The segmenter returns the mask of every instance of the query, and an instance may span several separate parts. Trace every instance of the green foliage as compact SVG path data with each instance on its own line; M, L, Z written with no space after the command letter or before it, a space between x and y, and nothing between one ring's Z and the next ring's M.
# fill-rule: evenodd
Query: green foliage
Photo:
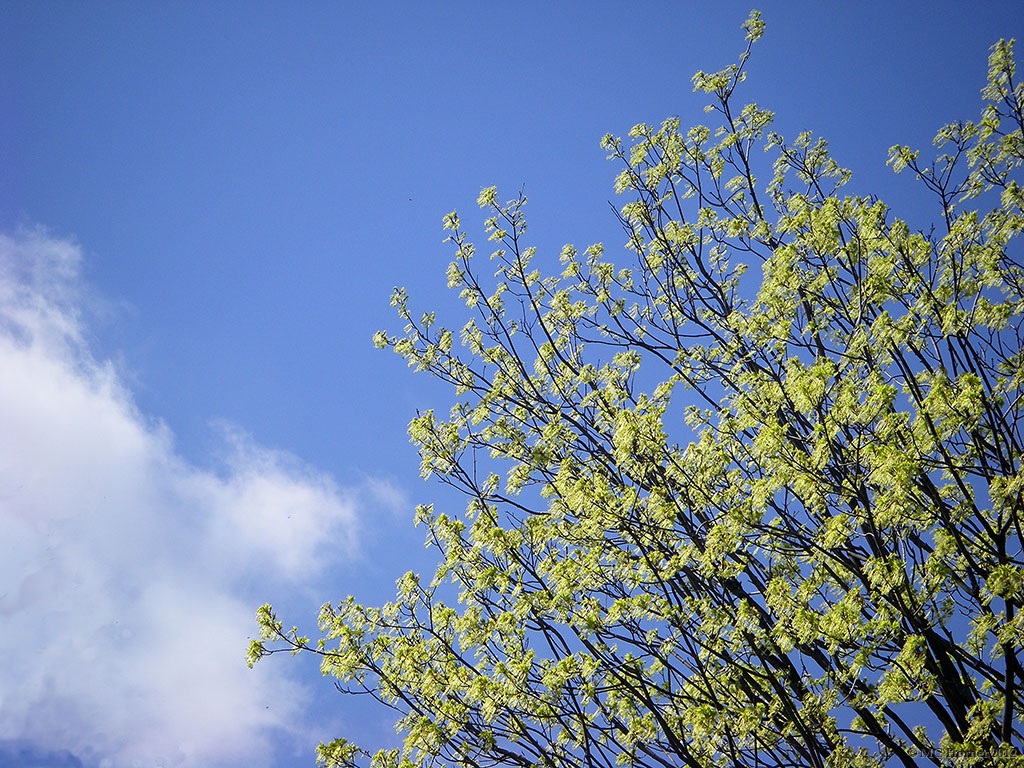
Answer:
M614 186L629 199L619 211L629 263L609 262L601 245L561 250L561 274L543 274L525 240L524 198L503 202L493 187L480 194L495 276L491 282L455 212L444 218L456 254L447 277L472 314L461 330L443 328L431 313L416 318L402 289L393 297L405 333L375 335L374 344L396 350L417 370L452 384L458 399L446 417L424 411L410 425L424 473L465 493L467 512L453 517L423 506L417 514L441 560L433 580L403 576L394 601L378 608L347 601L323 607L316 643L287 631L266 606L249 660L282 650L315 652L343 690L367 692L396 711L402 747L370 753L343 739L320 748L324 764L388 766L780 766L979 765L1020 760L1024 703L1019 655L1024 634L1024 473L1022 453L1024 271L1017 239L1023 229L1024 88L1015 78L1012 41L993 46L981 120L942 127L930 165L907 146L891 149L892 168L913 173L936 197L937 229L915 233L878 199L844 193L850 174L830 157L825 141L804 133L790 141L770 131L772 113L736 101L751 49L765 27L756 13L747 21L747 47L736 66L694 76L695 89L709 96L714 125L682 129L677 118L632 128L627 141L607 135L603 146L621 169Z

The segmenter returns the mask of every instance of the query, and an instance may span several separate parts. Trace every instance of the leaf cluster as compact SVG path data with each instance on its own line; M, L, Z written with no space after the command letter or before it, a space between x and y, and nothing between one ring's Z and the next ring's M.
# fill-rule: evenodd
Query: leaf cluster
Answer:
M1022 453L1024 271L1018 237L1023 229L1024 87L1016 78L1012 41L993 46L980 121L947 125L938 132L933 162L904 146L890 150L892 168L912 173L935 197L938 221L930 232L914 231L875 197L846 194L850 173L833 160L823 139L803 133L790 141L773 132L770 111L737 101L751 49L765 27L755 12L738 64L693 78L695 89L707 95L712 124L683 129L677 117L602 142L620 170L615 182L626 257L612 262L601 244L561 250L561 273L545 275L526 240L525 197L503 202L493 187L479 195L493 252L483 263L456 213L444 219L455 255L447 276L471 314L461 329L441 327L432 313L415 316L402 289L393 296L405 332L374 337L419 370L453 385L457 400L447 416L423 411L409 425L425 475L460 490L468 500L464 514L449 515L424 505L417 514L441 560L432 580L403 576L394 601L377 609L349 600L324 606L316 643L287 630L265 606L251 660L282 650L317 652L342 691L369 694L396 711L402 747L368 752L343 739L320 748L325 764L387 766L779 766L982 765L996 752L1008 760L1024 747L1021 647L1024 636L1024 476Z

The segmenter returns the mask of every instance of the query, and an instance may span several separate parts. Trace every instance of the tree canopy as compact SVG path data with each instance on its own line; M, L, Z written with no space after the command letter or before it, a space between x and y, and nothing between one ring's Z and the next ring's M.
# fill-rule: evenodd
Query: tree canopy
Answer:
M393 601L376 608L349 599L322 607L316 640L287 629L269 605L257 612L262 637L250 648L250 662L279 651L316 653L341 691L369 694L395 711L401 747L376 750L343 738L319 748L323 763L350 766L779 766L982 765L1024 762L1024 475L1022 455L1024 269L1018 237L1024 227L1024 87L1016 78L1012 40L993 45L980 120L941 127L933 159L902 145L889 151L893 170L912 173L934 200L934 227L916 231L877 197L846 194L850 173L831 158L825 141L806 133L788 139L772 132L773 113L740 99L749 56L765 25L756 12L746 21L746 47L735 65L693 76L694 89L708 96L710 124L684 128L678 118L632 128L626 140L607 135L602 144L621 169L614 183L627 247L612 258L601 245L561 250L561 273L545 274L527 240L523 196L504 202L493 187L479 194L493 255L482 262L456 213L444 219L456 255L446 274L471 312L461 329L414 312L403 289L392 297L405 331L374 337L419 370L453 385L456 402L447 415L421 411L409 425L424 472L466 495L465 513L417 509L440 560L434 577L403 576Z

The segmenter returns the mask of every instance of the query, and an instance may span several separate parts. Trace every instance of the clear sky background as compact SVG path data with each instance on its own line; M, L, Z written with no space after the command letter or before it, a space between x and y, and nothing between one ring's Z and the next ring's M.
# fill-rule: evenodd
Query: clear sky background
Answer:
M388 302L392 285L408 286L414 305L462 326L458 302L445 292L442 215L457 207L472 227L479 188L495 183L506 198L525 188L531 237L542 253L603 240L611 253L624 239L608 208L615 169L599 149L600 136L679 114L685 126L706 118L689 82L694 70L723 68L740 54L748 2L517 3L9 2L0 3L0 718L0 764L7 766L307 766L316 741L342 734L361 737L368 747L393 738L387 717L364 702L343 701L309 661L275 657L247 671L244 656L256 606L271 600L289 622L311 627L319 603L352 593L364 601L384 601L401 572L432 569L410 517L416 502L460 503L422 481L404 427L417 408L447 408L449 394L370 342L375 329L400 330ZM828 139L838 160L854 170L853 191L879 195L916 224L922 196L908 176L895 177L884 165L890 144L928 145L940 123L977 117L989 45L1024 32L1020 2L765 2L766 36L754 51L744 98L775 110L785 136L807 128Z

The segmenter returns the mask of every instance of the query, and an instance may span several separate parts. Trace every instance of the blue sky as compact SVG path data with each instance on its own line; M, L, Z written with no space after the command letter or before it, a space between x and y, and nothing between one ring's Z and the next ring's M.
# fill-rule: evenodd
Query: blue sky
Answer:
M694 70L723 68L740 53L747 3L226 3L8 2L0 5L0 537L0 754L5 766L309 766L315 741L342 733L392 739L382 714L339 698L309 662L276 658L246 671L243 656L256 605L272 600L289 621L311 623L319 603L351 593L366 601L385 600L401 572L431 567L410 517L416 502L460 503L419 480L417 458L404 429L416 408L447 406L448 393L371 346L373 331L398 328L387 300L394 284L408 286L413 304L462 325L458 302L445 292L442 215L457 207L471 225L479 188L495 184L509 197L525 187L532 238L542 253L603 240L612 251L623 239L608 208L615 171L599 148L600 136L679 114L685 126L705 119L689 83ZM753 55L745 97L776 111L782 134L808 129L828 139L838 160L854 170L854 191L878 194L914 221L922 196L909 180L885 169L886 149L897 142L926 146L941 122L977 117L989 45L1024 32L1019 3L762 3L769 30Z

